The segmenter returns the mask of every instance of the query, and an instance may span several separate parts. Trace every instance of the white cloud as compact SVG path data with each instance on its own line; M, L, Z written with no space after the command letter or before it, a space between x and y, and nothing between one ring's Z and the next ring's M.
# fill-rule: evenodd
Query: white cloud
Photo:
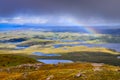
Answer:
M66 26L81 26L82 25L86 26L89 25L87 26L91 25L93 26L104 25L113 25L113 23L109 24L111 23L107 24L109 23L104 20L105 19L99 18L94 18L92 17L87 20L86 20L82 18L77 20L76 18L69 16L15 16L17 17L9 18L2 18L0 21L0 23L4 23L15 24L40 24L51 25Z
M17 24L45 24L50 25L48 24L53 25L78 25L76 20L74 18L65 16L61 16L47 17L43 17L45 16L39 17L40 16L36 17L32 16L28 17L18 16L17 17L9 18L5 18L0 20L0 23L4 23Z
M17 24L45 24L49 21L47 19L39 17L23 17L17 16L19 17L8 18L2 19L1 18L0 23L4 23Z

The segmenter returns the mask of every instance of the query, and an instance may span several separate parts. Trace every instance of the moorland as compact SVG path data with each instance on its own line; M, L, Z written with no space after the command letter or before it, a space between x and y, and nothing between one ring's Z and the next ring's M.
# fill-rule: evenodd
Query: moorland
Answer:
M120 35L102 34L85 34L66 32L50 32L30 31L8 31L6 32L1 32L0 35L0 80L119 80L120 78L120 54L119 50L120 44ZM55 65L54 60L68 60L71 62L59 62ZM42 61L44 60L53 60L52 64L47 64L49 63Z

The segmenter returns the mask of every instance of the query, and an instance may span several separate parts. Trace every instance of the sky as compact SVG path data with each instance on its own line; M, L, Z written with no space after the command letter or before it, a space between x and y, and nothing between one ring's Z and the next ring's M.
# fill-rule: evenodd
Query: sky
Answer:
M0 0L0 23L10 23L23 24L27 24L31 23L36 24L40 24L57 25L99 25L119 25L120 21L120 0Z

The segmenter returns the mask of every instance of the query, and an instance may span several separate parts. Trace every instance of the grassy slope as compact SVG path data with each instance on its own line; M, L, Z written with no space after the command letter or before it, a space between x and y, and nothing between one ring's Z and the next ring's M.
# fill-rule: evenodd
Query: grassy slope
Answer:
M89 63L73 63L71 64L65 64L49 65L43 65L37 70L33 70L32 71L30 70L29 72L29 68L17 68L19 69L15 68L9 68L10 70L9 72L7 71L0 72L0 80L119 80L120 78L120 73L119 71L120 67L117 67L108 65L104 65L98 66L98 67L96 66L100 64L93 65ZM17 71L20 69L21 71L22 72ZM100 67L99 68L99 69L97 68ZM97 69L99 70L95 70ZM27 73L26 71L27 69ZM13 69L15 70L12 70Z
M5 67L14 66L22 64L30 63L34 63L38 62L34 59L23 56L10 54L0 54L0 67Z

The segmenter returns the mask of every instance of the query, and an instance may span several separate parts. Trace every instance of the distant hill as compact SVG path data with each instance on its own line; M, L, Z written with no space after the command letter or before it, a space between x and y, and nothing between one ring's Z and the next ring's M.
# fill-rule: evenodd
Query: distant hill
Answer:
M106 34L120 34L120 29L103 29L99 31L101 32L99 33Z
M78 26L52 26L38 25L24 25L10 24L0 24L0 31L4 31L15 30L31 30L44 31L59 32L72 32L85 33L89 33L88 30L85 29L85 28ZM102 27L104 26L100 27L93 27L95 30L102 34L120 34L120 28L116 29L112 28L114 29L110 28L105 27L107 26Z

